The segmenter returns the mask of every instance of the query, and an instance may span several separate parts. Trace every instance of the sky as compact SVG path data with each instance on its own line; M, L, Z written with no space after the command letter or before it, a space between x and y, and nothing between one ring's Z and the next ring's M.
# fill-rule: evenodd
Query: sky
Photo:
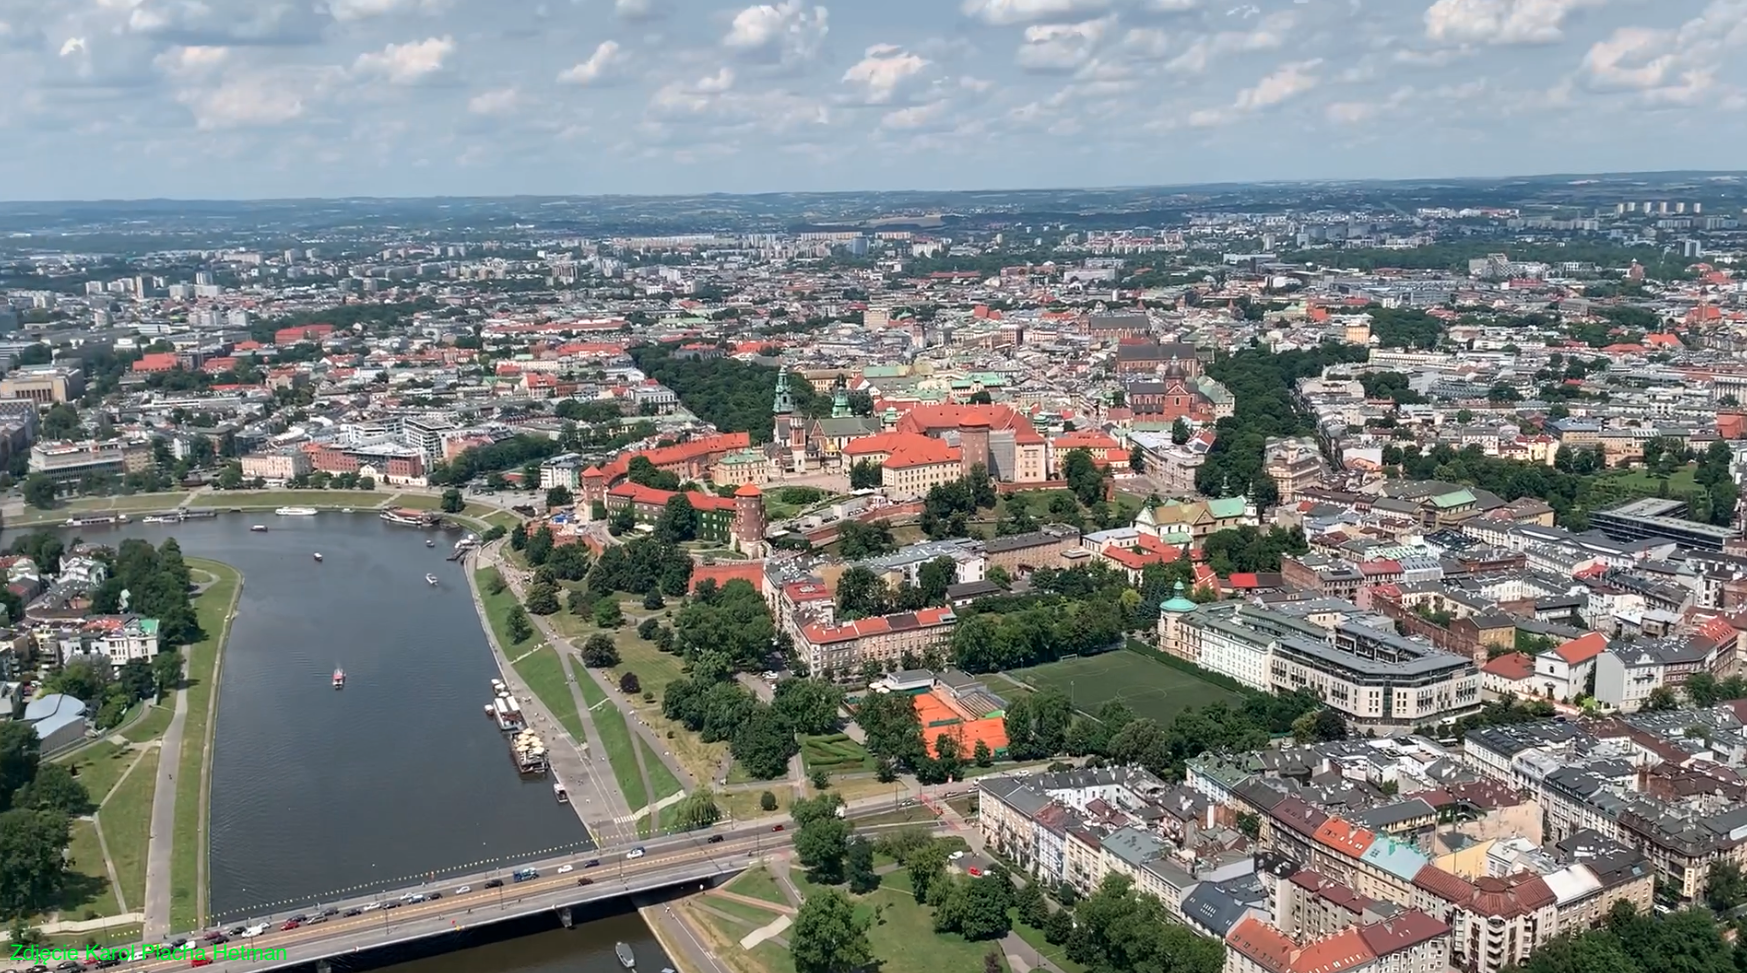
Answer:
M1065 187L1266 180L1435 177L1739 167L1747 151L1747 0L788 0L751 4L720 0L0 0L0 199L598 194Z

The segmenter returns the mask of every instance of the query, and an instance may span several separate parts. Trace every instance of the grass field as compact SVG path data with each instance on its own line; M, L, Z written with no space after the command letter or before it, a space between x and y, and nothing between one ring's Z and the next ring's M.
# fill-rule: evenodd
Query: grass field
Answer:
M601 739L595 742L604 749L617 781L631 810L636 811L646 806L649 802L636 759L632 737L623 715L583 668L578 660L569 658L568 663L573 669L577 683L588 706L597 732Z
M791 904L778 886L775 879L766 868L760 866L748 870L725 886L726 890L738 894L785 906Z
M1187 673L1152 662L1132 652L1114 651L1095 656L1074 658L1014 671L1008 675L1036 688L1054 687L1069 695L1076 709L1091 713L1108 700L1121 700L1137 715L1165 724L1187 708L1217 701L1233 701L1236 695Z
M138 754L106 741L81 751L69 761L70 768L77 778L85 787L93 806L100 804L109 791L135 759Z
M122 731L121 736L134 743L141 743L160 738L167 728L173 716L173 706L153 703L135 723Z
M64 885L55 907L64 919L79 921L118 914L120 910L108 878L94 824L89 820L77 819L72 822L69 854Z
M802 735L800 740L803 763L808 775L818 770L832 775L875 770L874 763L864 746L851 740L845 733L816 736Z
M649 796L651 802L657 802L681 791L682 787L676 776L662 761L661 757L648 742L639 737L636 744L643 749L644 765L648 772L652 792Z
M194 928L204 917L206 898L204 889L206 844L205 817L210 785L206 765L210 740L210 712L217 685L219 657L242 581L240 573L229 565L205 559L189 558L188 563L218 579L194 599L194 607L204 638L188 647L185 682L187 702L176 788L176 809L170 875L172 929Z
M153 800L160 752L155 748L145 754L98 813L108 848L115 866L122 895L132 909L143 905L147 848L149 841Z
M549 646L543 646L514 662L514 668L528 686L571 736L575 741L586 742L585 731L565 675L562 662L557 651Z

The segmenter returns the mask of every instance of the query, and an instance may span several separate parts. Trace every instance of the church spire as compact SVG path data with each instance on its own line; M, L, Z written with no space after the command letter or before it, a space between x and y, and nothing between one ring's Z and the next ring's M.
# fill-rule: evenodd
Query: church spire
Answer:
M831 414L832 418L846 418L852 415L847 387L843 379L839 377L834 390Z
M790 391L786 371L779 368L779 372L775 392L773 411L776 415L791 415L795 410L794 401Z

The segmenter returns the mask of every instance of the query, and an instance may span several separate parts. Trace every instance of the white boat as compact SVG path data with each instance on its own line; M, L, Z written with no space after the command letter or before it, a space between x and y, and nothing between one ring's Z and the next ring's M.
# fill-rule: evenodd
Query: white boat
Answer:
M335 668L332 679L333 687L335 690L343 689L345 681L345 674L343 668Z
M426 573L425 578L428 585L435 586L439 583L438 579L434 574Z
M316 508L306 507L287 506L275 509L275 514L279 516L315 516L318 512Z
M314 561L318 562L318 563L323 561L323 555L317 551L313 556Z
M434 547L434 540L428 539L425 542L425 546L428 548Z
M263 533L268 532L268 526L257 524L249 528L251 532Z

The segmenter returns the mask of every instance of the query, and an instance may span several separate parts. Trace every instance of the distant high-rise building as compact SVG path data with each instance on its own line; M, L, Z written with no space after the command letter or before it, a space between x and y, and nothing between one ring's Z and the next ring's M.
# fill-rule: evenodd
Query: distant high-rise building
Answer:
M198 271L195 275L195 285L211 285L214 281L212 273L207 271Z

